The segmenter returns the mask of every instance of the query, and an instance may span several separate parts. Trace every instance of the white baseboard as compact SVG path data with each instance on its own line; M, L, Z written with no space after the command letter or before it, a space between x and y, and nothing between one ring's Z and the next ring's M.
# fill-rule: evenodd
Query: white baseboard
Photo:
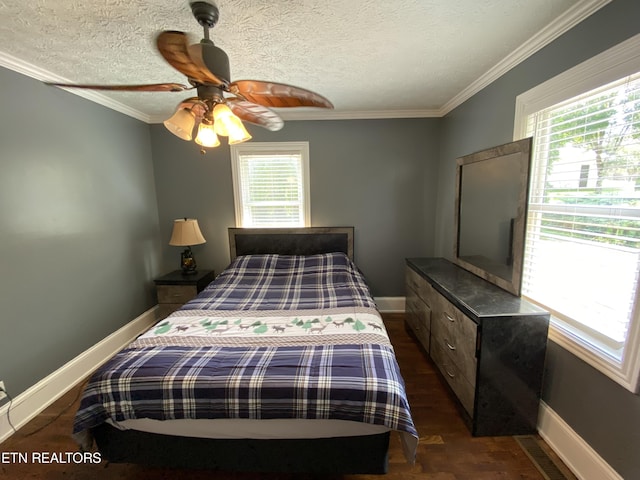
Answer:
M379 311L385 313L397 313L405 311L405 297L375 297L374 300L377 306Z
M621 476L603 459L599 456L597 452L586 442L554 411L545 403L545 402L541 402L538 420L538 430L540 435L580 480L622 480Z
M67 363L13 399L10 413L11 423L18 429L27 423L52 403L84 379L90 373L97 368L136 337L155 323L157 306L154 306L124 326ZM9 405L5 404L0 409L0 444L14 433L8 421L7 412Z

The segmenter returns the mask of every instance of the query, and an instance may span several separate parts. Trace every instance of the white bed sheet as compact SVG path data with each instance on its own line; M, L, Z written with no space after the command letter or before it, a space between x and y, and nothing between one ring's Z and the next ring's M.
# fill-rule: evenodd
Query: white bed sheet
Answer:
M134 419L120 422L107 421L112 425L122 430L130 429L152 433L190 437L221 439L290 439L342 437L379 434L391 430L384 426L344 420L282 419L253 420L249 419L184 419L172 420Z

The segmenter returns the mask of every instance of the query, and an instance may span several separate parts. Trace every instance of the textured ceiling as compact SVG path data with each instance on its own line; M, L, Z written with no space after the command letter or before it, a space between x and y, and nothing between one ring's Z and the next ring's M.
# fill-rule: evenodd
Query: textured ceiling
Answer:
M211 33L212 40L230 56L232 80L247 79L269 80L296 85L319 92L330 99L336 107L332 118L358 118L427 116L441 114L472 85L541 32L553 31L554 25L569 25L607 3L603 0L288 0L273 1L242 0L217 0L221 18ZM169 82L186 83L186 78L167 64L155 50L154 37L159 30L187 31L196 43L202 36L202 30L193 17L187 0L0 0L0 64L40 79L71 82L116 84ZM118 93L94 95L97 100L145 121L155 122L170 116L181 99L191 96L190 92L172 93ZM313 111L302 116L313 118Z

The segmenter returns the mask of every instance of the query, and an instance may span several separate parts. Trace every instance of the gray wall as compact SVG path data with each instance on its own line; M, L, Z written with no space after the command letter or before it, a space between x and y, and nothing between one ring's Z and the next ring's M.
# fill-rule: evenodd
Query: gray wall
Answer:
M615 0L598 12L484 89L445 117L442 126L436 235L436 253L451 258L453 241L455 158L459 156L511 141L513 136L513 125L516 96L521 93L567 69L640 32L640 3L636 0ZM543 399L625 479L640 478L640 414L640 396L634 395L554 343L549 341Z
M357 263L367 278L375 296L403 296L404 257L432 255L437 173L437 151L440 119L399 119L395 120L330 121L288 121L280 132L269 132L259 127L250 128L254 141L309 141L310 155L311 222L313 226L355 226L355 256ZM151 133L163 255L163 268L168 271L178 268L180 248L168 246L173 220L184 216L197 218L208 243L193 248L199 266L219 270L229 263L227 228L235 226L235 220L229 147L224 144L202 156L194 142L186 142L169 133L162 124L152 126Z
M155 304L155 295L151 279L156 275L159 261L158 221L148 125L116 112L14 72L0 68L0 181L0 378L14 397Z
M179 248L167 246L173 219L185 216L198 218L208 244L193 247L202 268L222 269L229 261L226 228L235 225L229 150L223 146L202 157L193 142L183 142L158 125L147 126L135 120L29 78L0 68L0 111L12 113L0 119L0 321L0 378L15 396L156 303L151 279L178 266ZM356 229L356 260L368 278L375 296L403 295L403 257L437 254L450 257L452 247L455 157L511 141L516 95L640 31L640 4L634 0L616 0L441 119L287 122L282 132L270 133L258 128L251 129L256 141L306 140L310 142L312 225L354 225ZM550 342L543 399L625 478L640 478L639 440L640 400L558 346Z

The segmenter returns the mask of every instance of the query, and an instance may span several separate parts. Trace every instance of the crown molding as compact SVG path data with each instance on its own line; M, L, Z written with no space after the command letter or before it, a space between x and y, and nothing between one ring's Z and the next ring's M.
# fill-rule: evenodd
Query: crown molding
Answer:
M70 83L74 82L64 78L5 53L0 51L0 66L43 82ZM142 121L146 123L150 123L150 117L146 114L95 91L80 89L61 89L124 114Z
M441 115L444 116L503 75L588 17L612 1L613 0L584 0L579 2L532 37L475 81L441 107Z
M361 111L355 110L337 111L333 110L311 111L278 111L284 120L345 120L368 119L417 118L441 117L447 114L510 70L613 0L580 0L579 2L532 37L475 81L439 108L434 109L380 110ZM149 124L162 123L167 116L148 115L95 91L76 89L63 89L69 92ZM9 69L41 81L50 81L62 83L73 83L66 79L0 51L0 65Z
M0 66L4 67L11 70L41 81L45 81L47 79L52 79L57 80L53 74L30 64L6 53L0 51Z
M334 110L319 110L309 111L293 110L275 109L284 120L343 120L368 119L416 118L435 117L441 117L440 109L413 109L381 110L342 110L338 111Z

